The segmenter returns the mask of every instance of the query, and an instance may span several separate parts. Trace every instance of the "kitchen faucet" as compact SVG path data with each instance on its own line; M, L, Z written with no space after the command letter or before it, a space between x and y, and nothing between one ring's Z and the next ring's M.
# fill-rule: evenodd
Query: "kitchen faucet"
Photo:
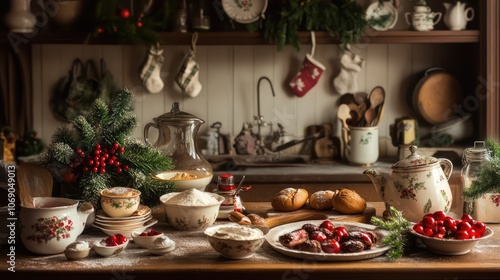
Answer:
M270 86L273 97L275 96L275 94L272 83L269 78L268 78L264 76L258 79L257 91L258 115L253 117L255 122L256 120L256 124L258 129L256 145L257 150L257 154L264 154L265 150L265 146L264 139L261 132L261 128L263 127L270 126L271 128L271 133L272 131L272 122L265 122L263 117L260 112L260 84L262 80L267 80Z

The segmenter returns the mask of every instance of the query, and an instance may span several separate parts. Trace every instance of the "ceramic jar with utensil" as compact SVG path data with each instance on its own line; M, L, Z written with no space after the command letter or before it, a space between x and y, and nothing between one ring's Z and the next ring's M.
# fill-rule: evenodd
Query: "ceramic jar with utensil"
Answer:
M349 164L364 166L369 166L378 161L379 153L379 140L378 129L377 125L372 127L350 127L345 135L346 137L343 139L344 143L345 158Z

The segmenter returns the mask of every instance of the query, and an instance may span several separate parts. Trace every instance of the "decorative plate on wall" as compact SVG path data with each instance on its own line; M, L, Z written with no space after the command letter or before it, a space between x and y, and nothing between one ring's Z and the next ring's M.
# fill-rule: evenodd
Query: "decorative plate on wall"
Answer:
M267 9L267 0L222 0L222 5L225 12L231 19L239 23L245 24L254 22L258 20Z
M386 2L380 3L378 0L369 6L366 11L366 19L369 26L375 30L380 31L385 31L393 28L397 21L398 17L398 13L392 2Z

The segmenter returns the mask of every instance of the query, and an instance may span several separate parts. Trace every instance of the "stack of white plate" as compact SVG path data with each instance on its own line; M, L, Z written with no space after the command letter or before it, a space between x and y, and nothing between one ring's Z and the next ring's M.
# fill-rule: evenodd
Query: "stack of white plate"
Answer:
M102 210L97 211L95 221L93 224L93 226L102 230L106 234L111 236L117 234L122 234L128 238L131 238L133 232L138 231L144 231L158 222L157 220L152 218L151 211L149 207L140 205L139 208L146 208L138 212L142 214L135 214L131 216L127 217L114 218L109 216Z

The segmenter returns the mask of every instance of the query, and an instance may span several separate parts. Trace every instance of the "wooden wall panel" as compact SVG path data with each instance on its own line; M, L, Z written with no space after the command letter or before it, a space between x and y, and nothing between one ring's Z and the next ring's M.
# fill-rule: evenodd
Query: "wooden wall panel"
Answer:
M164 46L164 64L160 73L165 85L162 92L155 94L147 93L138 74L146 58L147 49L142 46L70 45L33 45L33 76L35 105L34 109L35 129L47 143L56 128L64 124L55 118L50 109L50 99L55 83L68 72L74 58L78 57L85 60L91 58L98 62L101 57L105 58L107 66L112 72L118 85L129 88L136 94L135 108L140 124L133 136L143 140L143 129L146 123L170 110L174 101L181 102L181 110L191 113L205 120L206 124L200 129L200 135L204 134L212 123L219 121L223 124L221 132L233 137L240 132L243 122L252 120L257 114L257 84L260 77L266 76L272 81L276 96L272 97L267 81L261 82L261 113L266 121L272 121L274 130L278 129L277 123L281 123L289 135L296 138L303 138L306 126L331 122L335 127L335 135L340 136L339 122L336 117L339 94L334 92L333 81L339 71L339 57L343 52L335 45L316 45L315 58L326 66L326 70L314 88L301 98L296 97L290 90L288 83L299 70L306 53L310 52L310 45L303 45L298 52L289 46L278 53L274 45L244 46L197 46L197 60L200 65L200 81L203 87L199 96L192 98L182 92L174 80L188 46ZM445 63L450 58L445 54L449 49L426 44L364 44L351 46L352 51L365 58L365 64L357 78L358 90L369 93L375 85L384 86L387 96L385 114L380 124L381 154L394 154L396 150L390 142L389 127L396 117L414 114L408 102L409 93L417 80L417 74L430 67L440 64L454 68L458 67L457 62ZM151 138L155 139L155 132L151 130ZM264 128L263 133L270 132Z

